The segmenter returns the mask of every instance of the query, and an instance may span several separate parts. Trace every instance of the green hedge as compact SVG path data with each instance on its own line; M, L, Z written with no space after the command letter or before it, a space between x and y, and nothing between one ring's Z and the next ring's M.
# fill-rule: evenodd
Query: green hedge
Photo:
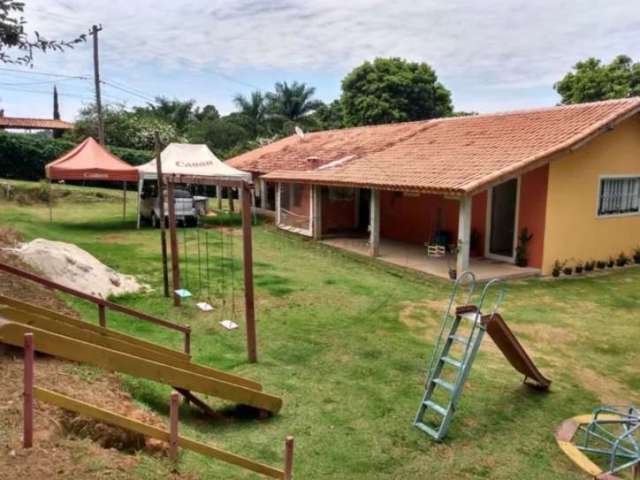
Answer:
M45 177L44 167L48 163L56 159L73 148L75 144L65 140L51 139L35 135L0 132L0 177L24 180L38 180ZM152 152L118 147L109 147L112 153L132 165L140 165L152 159Z

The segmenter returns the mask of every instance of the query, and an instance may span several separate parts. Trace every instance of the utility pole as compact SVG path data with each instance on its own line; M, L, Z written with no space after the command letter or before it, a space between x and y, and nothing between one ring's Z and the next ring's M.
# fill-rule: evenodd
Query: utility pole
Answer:
M99 58L98 51L98 32L102 31L102 26L93 25L89 34L93 36L93 51L94 73L96 104L96 109L98 120L98 140L101 145L105 145L105 137L100 88Z

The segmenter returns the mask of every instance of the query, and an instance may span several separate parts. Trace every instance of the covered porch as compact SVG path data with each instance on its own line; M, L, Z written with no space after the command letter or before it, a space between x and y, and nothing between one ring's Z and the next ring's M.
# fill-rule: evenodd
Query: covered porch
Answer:
M379 242L377 259L383 262L429 274L444 279L449 279L449 267L456 266L457 258L451 254L441 257L428 257L424 246L382 238ZM493 278L507 278L511 279L528 277L540 274L540 269L529 267L519 267L514 264L482 257L470 257L468 269L473 272L478 280L487 280ZM353 253L364 255L370 255L370 244L368 238L359 238L338 237L321 240L324 244Z

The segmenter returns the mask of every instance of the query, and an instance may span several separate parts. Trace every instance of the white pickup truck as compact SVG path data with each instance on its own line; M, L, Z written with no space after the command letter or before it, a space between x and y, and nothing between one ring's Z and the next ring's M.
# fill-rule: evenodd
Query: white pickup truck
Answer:
M193 226L197 225L198 219L198 211L194 202L194 198L188 191L175 189L174 194L176 221L180 224L181 223L186 226ZM155 228L160 227L160 202L159 197L150 195L142 194L140 209L141 218L149 222ZM165 202L164 206L165 214L165 219L168 220L168 210L167 193L165 190L164 194Z

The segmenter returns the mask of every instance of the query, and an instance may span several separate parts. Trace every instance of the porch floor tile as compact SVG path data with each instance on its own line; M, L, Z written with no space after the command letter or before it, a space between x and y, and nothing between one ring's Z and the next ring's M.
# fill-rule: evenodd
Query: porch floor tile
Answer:
M377 259L391 264L419 271L442 278L448 279L448 267L455 264L454 258L450 256L438 258L426 256L426 247L418 245L385 239L380 239L380 255ZM533 276L541 274L538 268L518 267L512 264L485 258L470 258L470 269L476 276L477 280L487 280L493 278L520 278ZM340 237L321 240L325 244L361 255L368 255L368 243L366 238L348 238Z

